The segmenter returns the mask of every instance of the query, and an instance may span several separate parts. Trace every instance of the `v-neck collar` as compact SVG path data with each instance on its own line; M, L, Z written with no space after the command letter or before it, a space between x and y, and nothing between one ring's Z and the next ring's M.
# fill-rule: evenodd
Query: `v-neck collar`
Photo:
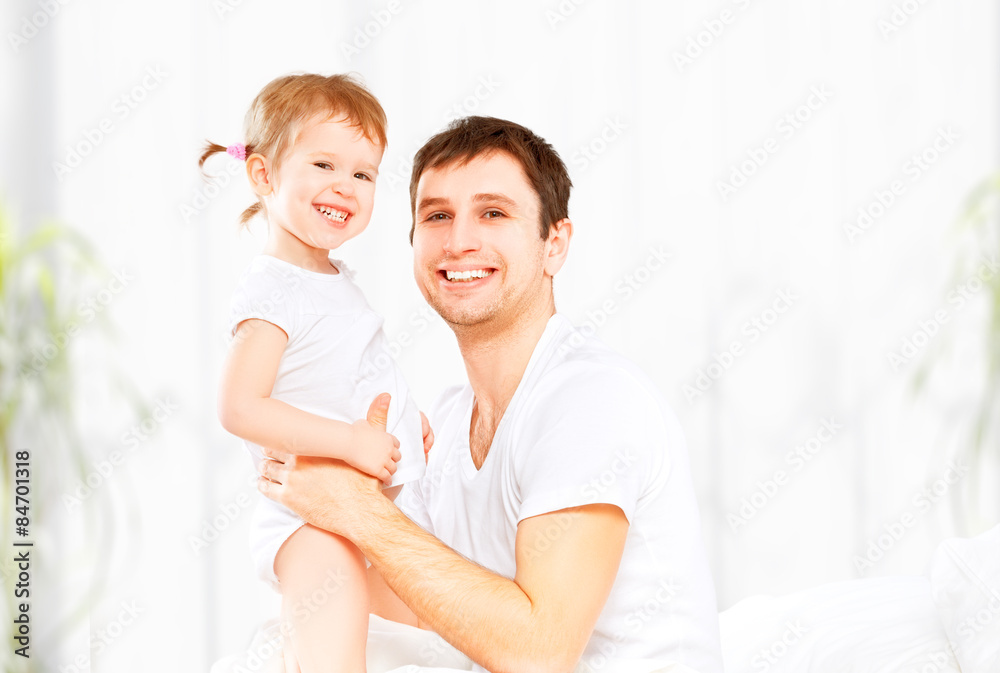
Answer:
M461 468L466 479L473 480L495 462L494 456L498 438L506 429L509 424L509 419L516 416L523 392L530 385L525 383L533 377L541 359L555 336L568 323L568 319L557 313L550 317L543 332L533 350L528 363L511 399L498 424L486 456L480 468L476 468L472 458L470 437L472 412L475 401L475 395L470 384L466 390L465 410L460 432L461 450Z

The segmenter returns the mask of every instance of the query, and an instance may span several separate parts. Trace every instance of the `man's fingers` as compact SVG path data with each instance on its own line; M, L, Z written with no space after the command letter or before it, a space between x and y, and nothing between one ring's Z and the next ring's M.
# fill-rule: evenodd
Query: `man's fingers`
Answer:
M420 412L422 431L423 446L425 454L425 463L428 458L428 454L433 445L434 439L434 435L432 429L426 416L423 412Z
M291 459L292 455L270 447L262 447L264 455L271 460L281 463L287 463Z
M266 477L262 476L257 479L257 485L258 491L269 498L277 500L278 496L278 489L281 488L281 484L276 483L269 480Z
M367 414L367 421L374 427L385 430L387 426L387 420L388 412L391 396L387 393L382 393L375 398L370 407Z
M278 484L283 483L284 464L273 460L262 460L258 467L258 471L262 478L268 481L273 482Z

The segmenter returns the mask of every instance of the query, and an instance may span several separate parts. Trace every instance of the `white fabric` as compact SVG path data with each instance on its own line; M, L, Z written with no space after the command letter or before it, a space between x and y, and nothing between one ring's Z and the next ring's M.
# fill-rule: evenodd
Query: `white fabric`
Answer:
M447 391L430 417L437 437L424 478L405 487L396 502L413 520L460 553L504 577L515 576L515 536L518 523L525 518L585 504L608 503L620 507L631 523L618 576L585 651L580 670L609 670L609 661L658 661L660 666L675 662L705 673L722 671L714 588L702 547L700 521L690 477L685 444L679 425L646 376L634 365L594 339L580 334L561 314L551 317L498 427L489 453L479 471L472 462L468 440L473 396L470 386ZM553 524L553 537L558 535L558 517Z
M974 538L947 540L939 546L933 558L929 574L935 603L941 616L947 636L964 673L983 673L1000 671L1000 525Z
M366 655L367 673L454 673L477 670L471 660L433 632L389 621L373 615L370 618ZM247 648L242 653L226 657L216 662L211 669L211 673L283 673L281 646L283 640L277 620L270 620L258 629ZM630 661L610 663L601 669L601 673L699 673L678 664Z
M419 411L389 350L382 328L382 318L372 311L346 266L340 261L333 262L341 273L332 275L308 271L268 255L259 255L252 260L233 295L230 316L231 336L241 321L253 318L267 321L282 329L289 339L281 359L271 397L316 415L349 423L364 418L373 399L383 391L392 394L387 429L399 439L402 457L393 476L393 486L417 479L423 474L425 465ZM258 576L276 586L273 562L280 545L304 523L294 512L260 495L252 520L250 535L251 552ZM260 447L245 441L256 466L264 456Z
M726 673L961 673L950 647L931 596L930 585L925 577L884 577L827 584L780 597L761 596L744 599L720 615ZM979 673L974 669L963 673Z

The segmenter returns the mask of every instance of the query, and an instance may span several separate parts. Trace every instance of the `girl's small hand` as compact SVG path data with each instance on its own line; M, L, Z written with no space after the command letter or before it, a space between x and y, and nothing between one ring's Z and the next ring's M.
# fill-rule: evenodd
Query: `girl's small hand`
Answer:
M396 463L401 457L399 450L400 443L394 436L386 432L388 408L391 399L389 394L383 393L376 398L369 411L368 418L354 422L352 428L351 450L346 462L361 471L372 476L389 485L396 470Z

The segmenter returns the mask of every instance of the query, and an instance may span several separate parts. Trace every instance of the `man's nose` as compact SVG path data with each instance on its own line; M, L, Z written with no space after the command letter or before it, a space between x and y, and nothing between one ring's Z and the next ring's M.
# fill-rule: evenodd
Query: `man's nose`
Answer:
M481 246L478 226L473 217L457 214L453 219L444 243L444 251L449 254L455 256L478 250Z

